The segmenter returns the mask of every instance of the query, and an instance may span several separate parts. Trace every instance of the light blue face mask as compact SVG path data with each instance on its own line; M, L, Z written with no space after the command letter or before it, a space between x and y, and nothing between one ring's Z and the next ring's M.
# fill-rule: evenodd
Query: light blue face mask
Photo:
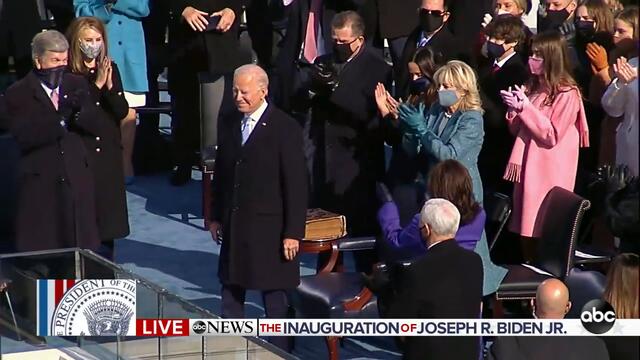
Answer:
M458 102L458 96L455 90L447 89L443 89L438 91L438 96L439 104L444 107L448 107L452 106Z

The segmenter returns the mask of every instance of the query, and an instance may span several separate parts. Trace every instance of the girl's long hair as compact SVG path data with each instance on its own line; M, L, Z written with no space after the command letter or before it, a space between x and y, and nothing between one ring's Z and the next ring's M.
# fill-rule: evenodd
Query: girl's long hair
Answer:
M69 42L69 66L72 73L85 73L89 70L84 62L82 52L80 48L80 44L82 32L86 29L91 29L101 34L103 46L95 61L99 63L104 57L108 56L108 45L106 29L101 20L95 17L78 17L70 24L66 34L66 36Z
M531 76L527 87L529 93L538 93L547 90L548 94L543 105L551 106L559 93L573 89L579 90L577 83L571 73L572 66L566 41L562 35L558 32L544 32L538 34L533 37L531 46L532 52L538 54L543 60L544 72L543 76Z

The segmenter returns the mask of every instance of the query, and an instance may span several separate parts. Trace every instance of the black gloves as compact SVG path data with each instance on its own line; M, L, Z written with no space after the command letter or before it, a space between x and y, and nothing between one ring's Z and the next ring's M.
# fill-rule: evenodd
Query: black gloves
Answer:
M59 106L59 113L67 124L71 121L75 121L81 109L83 100L86 95L84 90L79 89L69 93L64 97L60 99Z
M338 85L338 74L333 64L329 62L321 62L313 65L311 69L311 90L318 95L330 95Z

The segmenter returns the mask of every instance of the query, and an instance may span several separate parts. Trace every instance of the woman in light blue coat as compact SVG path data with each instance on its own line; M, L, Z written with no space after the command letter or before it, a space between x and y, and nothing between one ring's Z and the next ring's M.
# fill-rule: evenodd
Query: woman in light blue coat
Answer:
M76 16L95 16L106 24L108 37L110 41L108 49L113 61L118 65L126 98L131 107L143 106L146 102L145 94L148 90L147 68L144 32L141 19L149 15L149 0L73 0ZM124 172L127 184L133 180L133 170L131 159L135 134L136 112L131 108L128 114L121 124Z
M433 77L438 93L438 99L426 113L423 103L417 106L405 104L400 105L399 112L400 126L403 133L402 143L405 151L411 155L417 155L420 151L429 159L427 168L422 175L427 179L427 172L439 162L450 159L457 160L467 168L473 182L473 192L477 202L483 203L483 188L477 164L478 156L482 148L484 135L483 124L483 112L475 72L462 61L452 60L437 70ZM495 292L506 274L506 269L494 265L490 258L485 233L475 247L475 251L482 257L484 270L484 295Z

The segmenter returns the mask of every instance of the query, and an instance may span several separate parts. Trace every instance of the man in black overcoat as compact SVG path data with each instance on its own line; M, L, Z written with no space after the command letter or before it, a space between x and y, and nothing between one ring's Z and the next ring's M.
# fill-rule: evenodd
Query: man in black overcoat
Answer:
M455 205L444 199L429 199L423 207L420 216L420 230L428 248L427 253L411 265L400 281L398 292L390 307L388 314L389 318L435 319L472 319L480 317L483 285L483 268L480 256L473 252L460 247L454 238L459 226L460 214ZM403 348L403 359L423 359L427 354L429 359L478 359L480 355L480 339L476 337L443 337L417 336L406 338Z
M66 73L68 44L62 33L52 30L35 35L32 42L34 69L7 90L3 100L6 104L9 130L16 140L21 150L21 160L19 174L19 189L16 222L16 237L14 248L18 251L32 251L75 247L95 249L100 245L96 222L93 181L84 144L79 134L85 131L82 126L85 109L91 106L88 85L84 78Z
M374 97L374 91L377 83L390 84L391 68L384 60L366 46L364 36L364 25L361 17L351 10L335 15L332 25L334 53L318 58L312 72L311 91L315 94L312 99L310 138L315 148L312 170L314 206L345 215L349 233L353 236L366 236L375 234L375 182L384 175L384 150L383 137ZM362 271L369 271L362 262Z
M169 91L172 97L174 109L174 119L172 123L175 149L174 162L177 167L170 180L173 185L182 185L189 181L196 152L199 148L200 114L198 72L205 72L218 75L231 74L236 67L251 60L242 56L238 34L244 0L171 0L170 4L168 78ZM216 27L207 29L208 22L213 20L213 16L220 19Z
M268 90L268 76L258 65L245 65L235 70L233 86L234 98L238 112L230 116L222 118L219 124L219 144L214 171L212 219L210 229L214 240L222 243L219 265L219 277L222 284L222 316L230 318L244 318L244 305L246 289L262 290L267 318L283 318L287 316L288 304L286 290L296 288L299 283L299 260L297 256L300 240L304 237L307 202L307 176L302 148L302 130L295 120L265 100ZM288 351L288 339L275 337L273 342Z
M316 28L315 43L311 52L305 48L311 45L305 43L307 29L310 24L310 20L309 16L312 3L319 0L293 0L285 9L287 20L287 29L276 59L271 82L271 95L278 106L286 112L299 111L300 99L306 97L306 89L304 85L306 79L305 72L313 63L316 58L306 58L305 51L309 57L325 55L332 52L331 22L336 13L348 10L356 10L361 1L355 0L320 0L320 14L311 24L315 24Z

